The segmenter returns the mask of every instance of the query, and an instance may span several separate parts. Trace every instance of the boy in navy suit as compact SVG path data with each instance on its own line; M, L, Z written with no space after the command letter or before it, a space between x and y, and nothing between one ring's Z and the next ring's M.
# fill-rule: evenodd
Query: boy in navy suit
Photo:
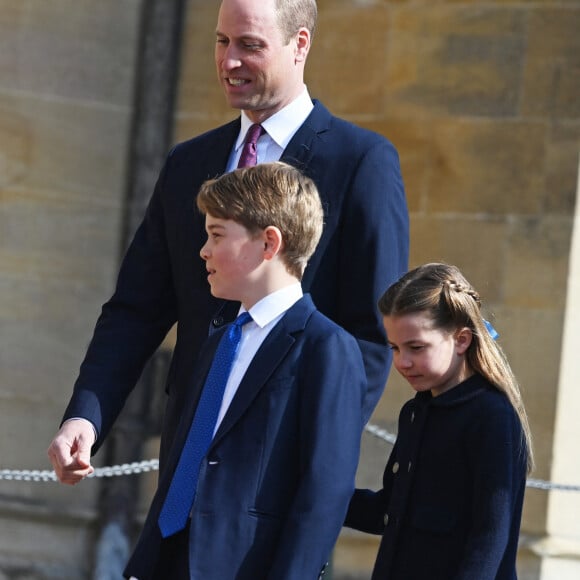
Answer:
M200 253L205 263L213 296L242 302L240 312L249 312L251 319L245 326L219 408L211 442L196 472L195 498L180 505L185 525L182 531L165 530L163 520L180 465L191 460L181 458L192 422L208 388L205 379L224 331L214 333L202 348L182 418L141 536L125 574L143 580L161 579L226 580L316 580L323 569L340 531L354 486L363 423L362 410L366 381L361 352L355 339L316 309L309 295L303 295L300 280L321 236L323 225L322 205L314 182L292 166L276 161L238 170L203 184L196 203L203 214L208 238Z

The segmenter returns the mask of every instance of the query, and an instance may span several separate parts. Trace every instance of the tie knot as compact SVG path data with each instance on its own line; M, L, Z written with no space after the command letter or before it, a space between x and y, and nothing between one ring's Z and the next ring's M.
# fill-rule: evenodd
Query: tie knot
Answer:
M249 312L245 311L238 316L233 323L235 326L240 327L244 326L244 325L252 320L252 318Z
M265 131L263 127L259 124L254 124L250 126L250 127L246 135L244 142L249 143L256 145L259 138Z

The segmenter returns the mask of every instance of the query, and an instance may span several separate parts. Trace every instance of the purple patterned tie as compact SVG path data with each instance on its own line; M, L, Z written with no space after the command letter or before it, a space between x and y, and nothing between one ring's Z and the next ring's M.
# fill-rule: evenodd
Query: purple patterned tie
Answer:
M211 443L225 388L242 334L242 326L251 320L251 314L243 311L223 334L216 351L191 425L158 519L158 525L164 538L172 535L185 528L194 500L200 467Z
M238 164L238 168L253 166L257 164L257 147L256 149L257 142L260 136L266 132L260 124L252 124L250 127L246 135L243 148L241 154Z

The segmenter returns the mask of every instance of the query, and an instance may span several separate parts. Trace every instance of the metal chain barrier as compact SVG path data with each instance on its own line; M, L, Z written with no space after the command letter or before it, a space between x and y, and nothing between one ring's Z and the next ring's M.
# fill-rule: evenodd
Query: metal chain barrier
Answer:
M159 470L159 459L151 459L133 463L95 468L94 472L86 478L100 478L121 476L145 473ZM44 482L57 482L56 472L49 470L16 470L0 469L0 480L10 481ZM580 485L573 485L559 484L537 479L528 479L526 483L527 487L548 491L580 491ZM396 440L396 435L376 425L366 424L365 431L387 443L394 444Z

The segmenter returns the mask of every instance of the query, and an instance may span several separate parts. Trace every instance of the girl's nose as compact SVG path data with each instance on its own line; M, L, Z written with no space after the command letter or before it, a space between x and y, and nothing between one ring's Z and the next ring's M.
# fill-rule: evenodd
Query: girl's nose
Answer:
M412 362L410 358L410 357L403 355L399 355L399 359L397 362L399 367L402 368L407 369L411 367L412 366Z

